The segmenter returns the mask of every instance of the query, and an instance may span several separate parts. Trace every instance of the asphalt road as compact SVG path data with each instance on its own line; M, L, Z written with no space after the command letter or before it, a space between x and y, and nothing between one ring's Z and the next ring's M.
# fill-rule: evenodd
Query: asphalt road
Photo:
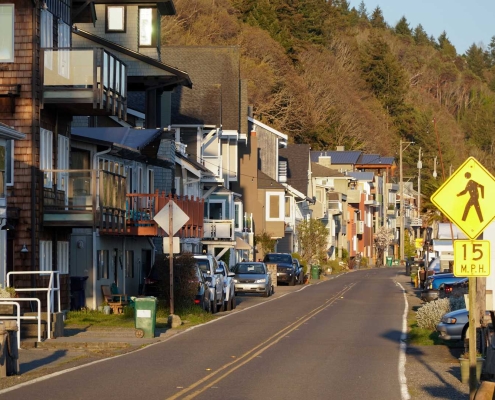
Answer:
M401 388L399 380L400 339L403 325L404 301L402 290L394 281L396 271L392 269L372 269L352 272L318 284L278 289L276 297L265 299L242 298L237 309L212 322L177 335L168 340L132 353L96 363L4 393L1 399L99 399L268 399L360 399L401 400Z

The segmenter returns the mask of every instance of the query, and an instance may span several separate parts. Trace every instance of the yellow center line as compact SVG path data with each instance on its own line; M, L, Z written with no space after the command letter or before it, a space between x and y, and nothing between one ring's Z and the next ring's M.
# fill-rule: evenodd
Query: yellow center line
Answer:
M208 381L210 382L202 388L192 393L183 399L192 399L223 379L230 374L250 361L281 340L284 336L293 331L322 311L328 306L338 299L356 284L352 283L346 286L339 292L319 306L286 327L282 329L258 345L254 347L235 360L228 363L222 366L213 372L172 396L167 398L167 400L174 400L186 394L200 385ZM214 380L210 381L214 377L231 366L235 366Z

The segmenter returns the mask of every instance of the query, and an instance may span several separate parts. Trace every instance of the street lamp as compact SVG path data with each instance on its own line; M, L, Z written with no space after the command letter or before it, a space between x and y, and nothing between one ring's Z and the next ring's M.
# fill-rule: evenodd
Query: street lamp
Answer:
M403 173L403 158L402 160L403 151L407 149L410 145L415 143L413 142L404 142L401 138L400 143L400 154L399 152L400 160L400 218L400 254L401 260L405 260L404 255L404 226L405 222L404 209L404 196ZM406 146L403 148L404 143Z

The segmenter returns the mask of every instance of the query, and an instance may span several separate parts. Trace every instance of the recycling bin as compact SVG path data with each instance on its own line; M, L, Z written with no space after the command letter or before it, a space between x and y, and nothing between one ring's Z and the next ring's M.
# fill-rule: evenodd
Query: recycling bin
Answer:
M157 303L157 298L152 296L148 296L146 297L138 297L134 298L134 309L135 321L136 337L141 338L155 338L156 315Z
M388 257L387 255L386 260L386 265L388 266L392 266L393 261L393 257Z
M85 287L88 276L70 276L70 293L71 310L79 310L87 305L86 304Z
M311 268L311 278L314 279L319 279L320 270L320 266L318 265L312 265Z

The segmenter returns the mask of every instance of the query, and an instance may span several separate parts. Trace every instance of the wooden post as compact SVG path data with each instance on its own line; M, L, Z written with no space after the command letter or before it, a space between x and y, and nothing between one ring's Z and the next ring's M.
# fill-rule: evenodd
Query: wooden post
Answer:
M174 296L173 289L174 291L173 274L173 214L172 201L169 197L168 207L169 205L169 261L170 277L170 281L169 288L170 292L169 296L170 300L170 314L173 315L174 313Z
M477 387L476 368L476 327L477 323L476 300L476 277L469 277L469 346L469 372L470 370L469 379L469 386L470 400L474 400L475 395Z

